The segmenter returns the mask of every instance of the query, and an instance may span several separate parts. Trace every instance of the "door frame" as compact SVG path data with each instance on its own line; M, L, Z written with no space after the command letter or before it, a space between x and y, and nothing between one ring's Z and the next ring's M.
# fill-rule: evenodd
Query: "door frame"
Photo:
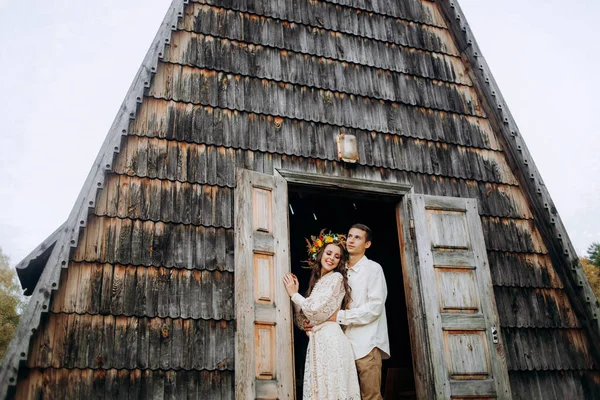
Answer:
M414 378L416 394L418 399L426 399L433 398L434 391L433 384L435 366L431 363L431 356L428 349L426 332L427 328L426 321L423 317L423 302L420 287L418 264L405 260L406 235L410 234L411 226L410 221L402 221L402 208L409 208L406 195L414 192L414 187L410 184L377 181L357 178L321 175L275 168L273 173L285 179L288 185L293 184L302 186L322 188L336 188L359 193L379 194L397 198L396 214L397 230L402 261L401 263L407 312Z

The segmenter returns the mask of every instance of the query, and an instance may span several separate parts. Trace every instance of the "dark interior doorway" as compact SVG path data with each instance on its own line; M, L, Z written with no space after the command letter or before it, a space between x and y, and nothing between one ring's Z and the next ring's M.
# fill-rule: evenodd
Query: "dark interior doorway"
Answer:
M321 229L345 234L353 223L364 223L373 230L373 243L366 256L378 262L382 265L386 279L388 294L386 305L391 358L384 361L382 377L382 390L385 400L414 398L414 379L412 369L412 359L401 265L396 215L396 208L399 198L337 190L326 190L300 186L289 186L290 247L292 272L296 274L300 282L300 293L306 293L310 272L302 262L307 257L305 239L313 235L317 235ZM301 400L304 366L308 339L304 332L294 328L294 346L297 398Z

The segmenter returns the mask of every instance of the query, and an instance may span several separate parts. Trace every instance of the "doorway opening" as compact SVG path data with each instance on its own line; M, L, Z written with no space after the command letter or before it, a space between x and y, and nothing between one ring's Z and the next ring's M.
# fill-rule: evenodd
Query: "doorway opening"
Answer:
M385 275L388 292L386 307L391 358L383 361L382 382L382 392L384 400L416 398L405 296L400 255L396 214L396 206L400 197L368 193L368 194L337 189L329 190L289 185L289 209L291 269L300 281L300 293L305 294L308 285L310 270L301 262L307 258L305 238L318 234L321 229L338 233L346 233L352 224L361 223L370 227L373 232L372 246L366 252L367 257L381 264ZM304 332L294 328L294 347L296 394L297 400L302 398L304 368L308 339Z

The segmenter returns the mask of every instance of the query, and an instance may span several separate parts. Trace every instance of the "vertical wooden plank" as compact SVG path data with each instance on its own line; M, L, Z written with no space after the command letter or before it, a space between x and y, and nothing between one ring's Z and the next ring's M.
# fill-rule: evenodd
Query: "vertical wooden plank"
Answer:
M109 314L111 309L112 296L113 274L113 268L114 268L112 264L104 264L103 267L102 284L100 308L100 313L104 315Z
M192 318L196 319L201 318L201 309L200 304L202 295L201 290L202 282L201 284L202 275L200 270L192 270L190 296L190 302L191 310L190 314Z
M171 318L166 318L161 320L160 331L160 367L162 370L166 370L170 369L172 365L172 361L171 359L172 355L173 333L173 324Z
M207 355L205 351L208 346L207 333L205 327L206 323L202 320L195 320L193 323L194 330L193 335L193 355L194 353L193 362L193 369L198 370L203 369L206 364Z
M172 331L170 335L171 345L171 367L178 370L182 368L184 361L185 353L189 350L184 347L184 342L183 319L177 318L172 320Z
M104 400L113 400L119 398L118 371L113 369L105 370L104 391Z
M63 282L59 287L55 294L51 303L50 310L54 313L64 312L68 312L65 307L65 299L66 301L65 294L66 288L64 282L68 282L68 274L69 268L63 268L61 271L60 282Z
M413 218L413 196L405 196L397 208L397 220L401 252L402 268L405 296L407 300L407 309L409 330L413 360L413 366L417 396L421 399L435 399L435 388L431 383L434 379L434 367L430 354L427 326L423 322L426 315L426 309L424 304L423 293L420 286L422 278L419 266L419 257L417 252L416 233L414 227L416 222Z
M134 265L141 265L143 260L144 256L143 254L145 250L143 246L144 236L143 226L144 222L140 220L134 220L132 224L131 245L131 256L129 262Z
M129 371L129 380L128 384L129 388L129 394L128 399L131 400L141 399L141 384L142 371L138 369L133 370Z
M160 268L159 272L158 283L158 289L157 287L158 295L158 316L162 318L169 316L169 304L171 300L168 290L170 283L173 278L173 270L165 268Z
M236 245L235 260L236 269L235 278L235 298L237 327L235 352L237 356L235 365L236 377L235 390L237 399L254 399L255 389L254 371L255 367L255 353L253 348L254 340L253 334L254 330L254 303L247 300L247 294L253 292L254 286L252 271L242 266L252 265L252 242L253 236L252 225L246 222L249 215L254 215L251 206L251 202L246 201L251 195L251 188L249 171L239 169L236 181L236 198L234 220Z
M115 221L110 221L116 224L118 236L115 249L116 259L119 263L126 264L130 264L131 262L132 235L133 231L133 221L129 219L118 219Z
M129 194L131 177L122 176L120 180L120 184L118 188L118 197L117 212L117 216L124 218L128 216L129 200L130 197Z
M145 314L147 297L147 272L150 267L145 267L141 266L135 268L135 289L133 294L134 298L130 300L134 302L132 315L139 316L143 316L148 314Z
M124 284L126 271L126 267L121 265L115 265L113 274L112 285L110 295L111 300L110 303L110 311L112 315L123 315L124 305Z
M91 284L91 279L92 269L91 264L83 263L76 266L80 270L77 293L75 294L77 298L75 312L79 314L83 314L87 312L91 307L90 306L92 291Z
M174 318L178 318L181 312L180 307L181 297L180 286L181 274L181 270L172 270L171 278L169 282L168 290L169 296L169 304L168 313L169 317ZM186 248L190 248L187 245Z
M105 193L106 199L105 208L103 213L96 211L100 215L107 215L114 216L118 215L119 193L119 188L122 175L111 175L105 184L103 191L103 196Z
M102 331L102 339L100 347L100 354L101 360L98 361L99 367L109 367L113 365L115 333L115 320L114 316L106 316L102 318L103 322Z
M185 400L199 400L203 397L199 397L199 388L201 384L198 379L199 371L191 370L193 371L186 371L184 376L186 387L186 395Z
M101 350L100 345L102 343L103 335L103 322L104 318L101 316L88 317L91 319L90 329L88 332L87 356L87 360L86 364L92 368L98 368L102 366L103 362Z
M132 370L138 367L136 361L138 357L138 350L137 346L138 342L137 338L138 332L138 317L130 317L125 320L126 325L124 328L124 336L125 337L121 338L126 350L122 362L125 368Z
M497 392L500 398L511 399L510 383L506 366L506 355L504 349L503 336L499 331L500 327L500 323L497 310L490 271L485 244L483 240L482 226L476 199L470 199L466 201L467 211L467 223L469 234L473 236L477 235L480 238L475 237L471 237L471 241L474 254L480 265L477 269L479 286L482 300L486 302L486 317L488 326L494 326L498 331L498 344L491 344L491 360L493 367L494 378Z
M104 266L101 264L95 263L90 266L91 271L90 282L91 289L90 290L89 305L85 312L92 314L97 314L100 312L102 293L102 281Z
M201 318L206 319L211 318L211 313L213 301L213 285L211 273L212 272L203 270L201 273L201 297L200 302Z
M192 276L192 272L187 269L182 269L179 274L179 287L180 291L179 304L180 311L179 316L184 319L192 318L192 305L193 299L191 294Z
M160 400L164 399L165 381L165 372L161 370L153 371L153 376L152 397L153 399Z
M182 322L182 341L183 339L182 348L186 350L182 352L182 368L188 371L193 368L194 346L194 321L190 319L183 319Z
M136 364L137 368L143 369L147 369L150 365L149 358L150 334L148 323L148 318L141 317L137 319L137 336L136 334L137 343Z
M81 270L78 263L70 263L69 268L68 280L66 282L65 294L64 296L65 300L65 304L64 309L68 312L75 312L77 309L77 304L78 290L79 278Z
M47 329L48 333L45 339L48 340L44 343L48 350L43 353L47 358L45 365L39 365L42 366L59 368L64 361L65 363L65 358L60 358L58 357L61 352L62 348L65 344L65 336L63 319L69 317L64 314L58 314L52 315L52 314L48 316L48 322ZM68 357L66 361L71 362L71 359L76 357L78 351L67 352Z
M66 318L65 323L66 332L60 332L59 336L67 339L65 351L65 366L72 368L88 368L88 354L89 346L95 345L86 340L92 326L92 320L96 318L87 314L82 315L72 314ZM69 359L67 363L67 358Z
M435 399L449 399L451 396L451 389L447 379L448 373L444 357L441 319L438 306L437 297L430 294L431 289L423 286L430 282L435 282L435 272L433 266L433 260L431 246L431 241L428 228L429 225L424 212L417 212L414 210L425 210L425 200L423 196L419 195L411 196L414 224L415 236L418 238L415 243L417 248L418 260L420 266L420 281L421 289L424 293L423 298L424 311L427 316L426 321L427 337L428 335L429 356L436 371L434 375Z
M138 398L145 399L154 399L153 392L153 377L154 373L152 370L144 369L141 376L140 391L140 397Z
M149 341L148 364L148 368L155 370L161 368L161 342L162 320L158 318L155 318L148 320Z
M118 316L115 318L114 329L113 356L113 362L110 366L114 368L121 369L128 367L126 363L129 356L129 351L132 350L128 348L127 338L128 318L124 316Z
M142 241L141 246L143 250L140 257L140 264L147 266L152 265L153 255L154 229L154 223L151 221L144 221L142 227Z
M146 288L146 304L144 316L153 317L158 316L158 290L159 284L160 268L151 267L147 269Z
M166 371L164 378L164 400L177 400L176 393L176 371Z
M295 399L295 377L293 348L294 350L293 333L292 312L291 305L284 287L276 284L274 293L277 310L277 325L275 326L276 340L275 350L280 364L277 378L280 386L280 399ZM280 176L274 176L273 204L274 216L273 220L275 257L275 266L274 283L282 282L284 274L291 271L291 263L289 249L288 193L287 181Z

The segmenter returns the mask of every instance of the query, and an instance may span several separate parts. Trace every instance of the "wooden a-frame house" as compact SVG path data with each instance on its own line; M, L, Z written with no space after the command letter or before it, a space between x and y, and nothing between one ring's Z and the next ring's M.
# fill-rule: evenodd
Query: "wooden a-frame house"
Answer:
M353 222L370 224L376 235L369 255L383 265L390 294L387 303L392 357L384 366L384 398L455 399L600 399L600 312L560 218L456 0L174 0L117 116L69 219L18 265L19 277L32 298L0 370L0 397L23 399L187 399L291 399L301 393L302 358L307 341L293 329L281 276L290 269L304 279L299 260L304 259L304 238L324 227L343 232Z

